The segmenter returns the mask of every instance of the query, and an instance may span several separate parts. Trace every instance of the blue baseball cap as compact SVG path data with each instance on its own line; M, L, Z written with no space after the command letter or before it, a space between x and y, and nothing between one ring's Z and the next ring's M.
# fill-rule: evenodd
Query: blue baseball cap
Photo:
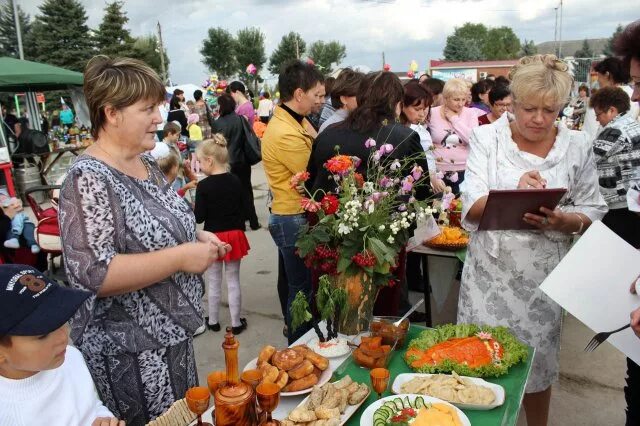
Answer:
M34 336L46 334L57 330L71 318L82 304L91 294L90 292L64 287L53 281L34 268L26 265L9 264L0 266L0 336L10 335L23 336Z

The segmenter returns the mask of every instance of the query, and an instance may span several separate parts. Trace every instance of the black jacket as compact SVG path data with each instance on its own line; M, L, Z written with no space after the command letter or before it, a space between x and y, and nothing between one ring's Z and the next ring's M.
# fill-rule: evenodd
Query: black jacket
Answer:
M229 165L240 165L246 163L243 150L245 141L245 135L242 121L244 118L233 112L232 113L219 117L214 123L212 130L213 133L221 133L227 141L227 145L229 156Z
M169 111L167 118L167 122L177 121L181 126L181 134L187 137L189 136L189 132L187 128L188 123L186 115L184 111L179 109Z
M382 144L390 144L394 146L394 151L385 158L390 159L400 159L422 153L422 157L416 162L422 167L424 175L428 175L428 166L420 140L419 135L408 127L398 123L390 124L374 130L368 133L361 133L351 129L344 122L325 129L314 142L307 169L310 174L310 178L307 182L307 188L313 193L320 188L327 192L335 192L336 185L334 181L329 179L330 173L324 168L324 163L336 154L335 146L339 146L339 154L359 157L362 161L357 170L366 178L368 158L374 150L379 149ZM416 199L425 199L431 195L430 186L427 179L424 184L416 187ZM377 144L375 148L365 148L365 141L369 138L373 138ZM412 171L410 167L409 170L403 171L405 175Z

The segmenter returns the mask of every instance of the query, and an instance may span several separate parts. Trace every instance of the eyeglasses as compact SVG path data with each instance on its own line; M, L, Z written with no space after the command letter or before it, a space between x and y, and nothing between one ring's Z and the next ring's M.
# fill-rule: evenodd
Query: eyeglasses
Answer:
M497 102L493 104L495 105L494 106L498 108L505 109L511 108L512 104L513 103L505 103Z
M601 115L606 113L608 111L598 111L594 110L596 118L597 118Z

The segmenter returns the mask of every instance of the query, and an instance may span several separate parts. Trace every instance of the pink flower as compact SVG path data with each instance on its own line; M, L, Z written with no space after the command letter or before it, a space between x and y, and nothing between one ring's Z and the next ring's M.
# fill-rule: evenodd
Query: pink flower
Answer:
M393 145L389 144L384 144L379 148L378 152L379 152L381 156L384 155L390 154L394 149Z
M398 170L401 166L400 162L398 160L394 160L390 167L391 170Z
M376 146L376 141L374 139L370 138L368 138L365 142L365 147L367 148L371 148Z
M388 195L387 193L375 192L371 195L371 199L376 203L378 202L387 195Z
M479 339L484 340L489 340L493 338L491 334L491 333L481 331L481 332L476 333L476 335Z
M309 172L305 171L303 172L299 172L292 176L290 180L290 186L292 189L296 189L301 183L306 181L308 180L310 176Z
M450 182L454 183L458 181L459 179L458 173L456 172L454 172L449 178Z
M387 177L385 176L383 176L380 181L380 186L383 188L388 188L392 186L393 186L393 181Z
M401 204L398 208L398 211L403 212L407 210L407 208L405 204Z
M400 193L403 194L407 194L411 192L413 188L413 183L414 181L412 176L406 176L402 181Z
M362 160L358 157L353 156L352 158L354 167L355 168L357 169L360 165L362 162Z
M423 172L423 170L421 166L415 165L412 170L412 173L411 171L414 180L417 181L422 176Z
M455 194L451 192L447 192L443 194L442 199L442 208L448 210L452 208L452 203L455 198Z
M380 160L382 155L380 151L378 149L373 155L373 159L374 163L378 163Z
M305 211L314 213L318 211L321 207L320 203L312 199L306 198L302 198L300 202L302 207Z

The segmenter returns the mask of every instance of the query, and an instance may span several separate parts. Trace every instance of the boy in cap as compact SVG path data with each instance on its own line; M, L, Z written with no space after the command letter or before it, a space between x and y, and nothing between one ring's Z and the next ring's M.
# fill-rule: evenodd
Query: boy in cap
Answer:
M63 287L52 281L29 265L0 265L0 426L24 426L38 424L69 426L124 426L124 421L118 421L99 399L93 381L80 352L68 344L68 321L87 298L88 292Z

